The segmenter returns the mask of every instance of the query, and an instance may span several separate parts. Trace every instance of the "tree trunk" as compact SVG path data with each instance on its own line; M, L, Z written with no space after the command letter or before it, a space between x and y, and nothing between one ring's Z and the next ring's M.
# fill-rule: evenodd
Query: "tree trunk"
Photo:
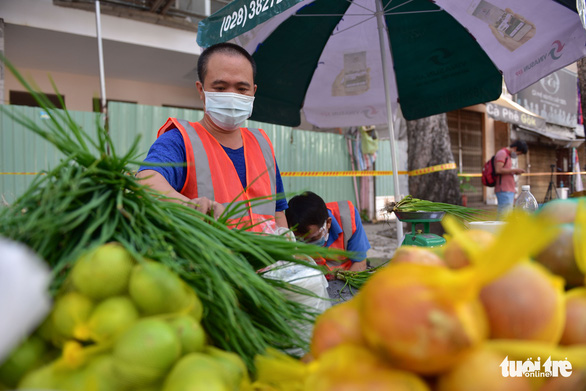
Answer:
M407 122L408 150L408 171L441 164L454 163L446 114L441 114ZM459 188L459 180L456 170L445 170L427 174L409 177L409 192L413 197L430 201L461 205L461 196Z
M577 73L579 85L580 93L580 102L582 118L582 123L586 128L586 118L584 118L586 114L586 58L583 58L577 61ZM586 164L582 161L579 162L583 164L583 166L578 168L581 170L586 169ZM578 149L582 148L584 152L586 149L586 143L583 143ZM574 163L572 160L572 169L574 169ZM575 183L575 179L572 179L572 182Z
M577 70L580 92L580 100L582 115L584 117L586 110L586 58L583 58L577 61Z

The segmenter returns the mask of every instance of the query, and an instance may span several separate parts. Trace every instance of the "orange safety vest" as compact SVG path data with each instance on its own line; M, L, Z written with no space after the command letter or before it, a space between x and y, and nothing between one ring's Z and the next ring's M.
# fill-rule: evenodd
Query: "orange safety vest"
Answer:
M351 201L338 201L336 202L331 202L326 204L326 206L342 229L342 231L337 238L329 247L339 249L346 250L348 241L356 231L355 211ZM354 262L349 259L343 262L339 261L326 260L320 257L315 262L320 265L325 265L329 270L340 269L348 270Z
M186 150L187 172L186 181L180 193L191 199L205 197L218 202L228 207L231 202L247 201L249 207L236 215L232 216L229 223L232 228L246 228L253 231L262 232L264 223L268 220L275 222L276 164L273 147L266 133L260 129L252 129L240 128L243 140L246 169L247 189L243 188L234 164L226 153L221 145L201 124L175 118L169 118L165 124L158 130L157 137L169 130L176 128L180 131L184 141ZM263 196L264 200L256 201L250 204L250 200Z

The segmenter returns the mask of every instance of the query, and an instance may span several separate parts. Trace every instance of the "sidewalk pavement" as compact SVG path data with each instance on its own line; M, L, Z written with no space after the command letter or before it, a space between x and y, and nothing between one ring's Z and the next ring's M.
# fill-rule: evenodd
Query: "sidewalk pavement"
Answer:
M371 266L376 266L391 259L398 246L396 231L396 224L394 220L390 220L386 221L381 221L374 223L362 223L372 249L367 250L367 257ZM403 224L404 230L406 229L406 224Z
M374 223L362 223L371 246L367 253L368 263L369 267L376 267L390 260L392 257L397 247L396 228L396 224L394 220L382 221ZM344 281L336 280L334 281L329 281L328 291L329 297L333 300L332 304L337 304L351 299L357 293L356 289L346 286Z

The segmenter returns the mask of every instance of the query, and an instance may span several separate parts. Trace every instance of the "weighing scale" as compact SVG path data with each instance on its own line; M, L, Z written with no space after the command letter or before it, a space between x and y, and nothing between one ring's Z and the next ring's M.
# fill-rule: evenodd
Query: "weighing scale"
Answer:
M407 245L423 247L436 247L444 245L447 241L442 237L430 232L430 222L440 222L445 214L445 212L423 212L425 211L408 212L394 211L395 215L400 221L410 223L410 228L411 232L406 234L405 235L401 245ZM417 228L418 224L423 226L423 230Z

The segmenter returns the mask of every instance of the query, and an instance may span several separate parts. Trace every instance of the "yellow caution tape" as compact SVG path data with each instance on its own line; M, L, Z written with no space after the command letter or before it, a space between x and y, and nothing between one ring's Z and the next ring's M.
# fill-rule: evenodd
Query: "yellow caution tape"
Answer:
M377 176L387 176L394 175L393 171L377 171L366 170L362 171L299 171L281 172L281 177L347 177L356 176L360 177ZM455 163L447 163L409 171L398 171L399 175L417 176L445 170L451 170L457 168ZM37 175L37 172L0 172L0 175ZM553 173L554 176L565 175L586 175L586 170L579 172L559 172ZM458 173L458 177L481 177L482 173ZM542 173L526 173L520 175L522 176L548 176L553 174L544 172Z
M281 177L336 177L359 176L384 176L393 175L393 171L373 171L366 170L362 171L313 171L281 172ZM410 176L421 175L445 170L456 169L456 163L448 163L409 171L399 171L398 175L408 175Z
M307 171L285 172L281 172L281 177L337 177L360 176L380 176L393 175L393 171L370 171L366 170L364 171ZM408 174L408 171L398 171L399 175L403 175Z
M456 164L454 163L445 163L447 164L442 164L424 168L420 169L413 170L409 172L409 176L411 176L422 175L440 171L456 169Z

